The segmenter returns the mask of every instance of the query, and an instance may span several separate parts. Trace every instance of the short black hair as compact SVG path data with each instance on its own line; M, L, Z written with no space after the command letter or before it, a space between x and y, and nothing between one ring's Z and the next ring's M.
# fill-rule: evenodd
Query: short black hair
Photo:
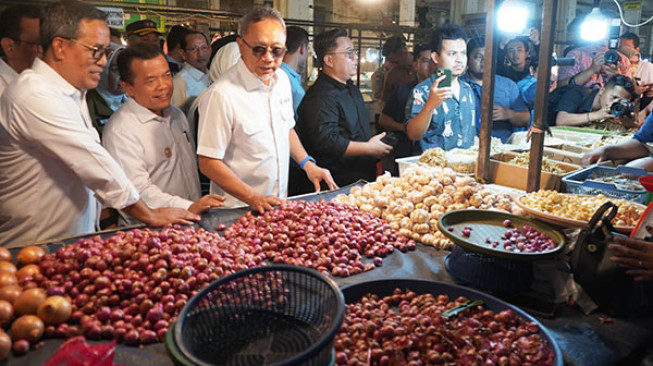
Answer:
M431 51L439 53L441 52L443 40L456 40L461 39L467 42L467 36L463 28L455 24L450 23L446 23L441 26L434 31L431 38Z
M504 48L508 49L507 48L508 44L515 42L520 42L524 44L525 50L527 53L530 52L532 42L531 42L529 37L523 36L518 36L509 40L506 44Z
M319 67L323 67L323 59L326 54L330 52L333 48L337 47L337 38L342 37L347 37L347 31L343 29L333 29L328 31L323 32L317 35L314 40L314 48L317 58L317 62Z
M622 39L626 39L634 41L633 42L634 48L638 48L640 45L640 39L638 35L632 32L628 32L623 34L618 38Z
M20 29L20 25L23 18L40 18L41 14L39 8L35 6L21 5L14 5L6 8L0 15L0 39L5 38L18 39L22 30ZM0 46L0 56L4 56L4 50Z
M605 89L609 89L616 86L620 86L626 90L630 95L630 100L635 94L634 85L632 79L626 76L621 75L616 75L612 76L605 84Z
M417 61L420 56L421 53L425 51L431 51L431 49L430 45L426 44L416 44L413 50L413 60L416 61Z
M395 54L400 53L405 50L406 46L406 39L402 36L393 36L385 40L387 41L383 44L382 51L382 55L386 57L391 54Z
M308 44L309 39L309 35L307 31L301 27L295 26L288 26L286 29L286 44L287 52L291 54L296 52L303 44Z
M187 48L188 42L187 38L191 35L200 35L204 38L208 46L208 40L205 34L201 32L195 31L190 31L190 30L183 34L183 36L180 41L180 48L184 50Z
M126 47L117 57L117 64L121 80L130 84L133 83L134 75L131 68L134 59L145 60L150 60L160 56L158 55L164 56L161 48L156 45L150 44L137 44L137 45Z
M181 42L185 35L189 30L189 29L183 26L179 25L173 25L170 29L166 38L167 46L169 51L175 49Z
M106 13L87 3L74 0L64 0L48 4L43 13L40 23L40 36L44 54L48 50L55 37L63 37L72 38L76 37L79 30L80 23L84 20L106 20Z
M470 39L467 44L467 51L468 57L472 52L472 51L478 48L484 48L485 46L485 38L480 36L475 36Z

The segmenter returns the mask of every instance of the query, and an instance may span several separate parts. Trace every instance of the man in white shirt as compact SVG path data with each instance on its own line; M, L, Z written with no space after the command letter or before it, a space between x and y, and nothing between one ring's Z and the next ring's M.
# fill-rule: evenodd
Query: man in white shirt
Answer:
M204 34L200 32L188 31L181 40L181 53L185 61L184 65L180 72L175 75L173 79L174 89L172 96L172 104L176 106L186 113L197 96L211 84L207 67L210 54L210 48L207 40Z
M41 57L41 48L39 30L39 20L40 12L35 6L17 5L8 7L0 14L0 96L8 84L16 78L24 70L30 67L36 57Z
M224 198L216 195L208 195L201 198L195 151L190 139L188 123L183 113L169 102L172 92L172 78L167 61L159 48L153 45L139 45L124 50L118 57L118 66L121 77L121 85L130 98L110 119L104 130L102 144L121 166L130 180L136 187L143 201L150 207L180 207L199 214L209 208L221 206Z
M28 243L93 232L96 227L100 203L115 208L152 226L159 226L169 223L189 224L189 220L199 220L197 215L179 208L150 209L141 199L136 189L116 162L100 144L99 136L93 127L84 96L86 90L97 87L102 69L106 66L106 57L109 46L109 29L105 21L106 14L85 3L74 1L61 1L48 5L41 25L41 40L44 47L44 60L36 59L31 69L26 70L5 90L0 101L0 245L10 247L22 246Z
M277 9L256 7L242 18L240 25L240 37L237 41L242 57L237 64L226 72L203 94L199 104L199 117L198 152L200 169L211 181L211 192L225 195L225 207L248 205L260 212L270 209L287 195L289 156L299 163L318 191L321 180L325 180L331 189L336 188L329 171L318 167L303 147L294 129L294 117L290 85L287 75L279 69L285 50L285 24Z

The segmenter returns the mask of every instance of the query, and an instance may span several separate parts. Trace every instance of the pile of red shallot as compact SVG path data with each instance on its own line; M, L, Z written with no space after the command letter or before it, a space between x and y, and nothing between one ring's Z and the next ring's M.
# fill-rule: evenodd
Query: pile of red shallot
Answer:
M163 340L168 328L191 296L211 282L237 271L263 264L264 255L252 248L235 246L217 234L201 229L170 227L161 230L137 229L127 232L120 232L106 239L98 237L83 239L59 249L56 253L44 255L39 265L41 271L33 276L33 281L50 295L70 296L72 305L71 324L64 323L55 328L51 326L45 328L46 336L69 337L81 334L92 340L116 338L128 345L147 344Z
M284 201L278 209L268 211L259 216L249 213L239 219L225 231L224 235L233 245L264 253L268 259L275 263L283 263L313 268L325 274L345 277L369 270L382 265L382 258L397 249L403 252L415 249L415 242L393 232L386 222L368 213L344 204L322 201L317 202L295 201ZM370 258L369 263L365 263L364 257Z
M460 297L452 301L445 295L417 294L409 290L395 289L393 295L380 298L376 295L365 295L360 301L347 305L345 320L334 342L337 365L526 365L552 365L554 354L547 341L540 336L538 324L531 322L526 322L517 316L509 309L496 313L479 305L473 306L449 317L446 316L446 311L464 303L467 299Z

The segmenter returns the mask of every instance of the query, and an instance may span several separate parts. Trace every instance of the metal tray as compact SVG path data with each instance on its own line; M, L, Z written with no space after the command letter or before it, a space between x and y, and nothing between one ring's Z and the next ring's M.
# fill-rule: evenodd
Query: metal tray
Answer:
M418 294L430 293L434 295L444 294L454 299L460 295L472 300L482 300L486 308L496 312L502 311L508 309L512 309L516 315L528 322L534 322L538 324L541 336L548 342L553 351L554 355L553 365L558 366L564 366L564 361L561 350L548 330L537 320L519 308L490 295L458 285L441 282L411 279L388 279L363 282L341 288L345 299L345 303L352 303L357 301L366 294L371 293L380 296L387 296L392 294L395 288L409 289Z
M441 216L438 222L438 228L442 233L456 244L468 250L495 257L519 260L538 260L553 257L563 250L565 243L564 235L546 225L527 218L499 211L485 210L473 210L467 209L448 212ZM552 238L558 245L554 250L536 253L520 253L507 251L500 245L495 248L485 242L486 237L492 241L498 240L502 243L501 237L508 229L517 228L522 229L524 225L528 225ZM466 225L472 227L471 235L467 237L463 236L461 232ZM512 224L511 228L506 228L502 223L507 219L511 220ZM451 227L454 231L448 231Z
M588 221L579 220L553 215L549 213L538 210L531 207L522 202L522 199L527 195L523 195L514 200L516 205L525 211L528 215L551 224L563 227L578 228L587 227ZM626 234L630 234L634 227L632 226L615 226L614 227L617 232ZM636 203L632 203L641 207L643 212L646 208L646 206ZM587 196L589 195L566 194L562 194L565 195Z

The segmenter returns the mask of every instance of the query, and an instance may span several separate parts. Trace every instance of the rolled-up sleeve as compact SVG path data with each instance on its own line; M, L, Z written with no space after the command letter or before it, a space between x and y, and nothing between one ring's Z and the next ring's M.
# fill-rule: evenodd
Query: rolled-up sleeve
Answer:
M200 100L198 106L199 115L198 128L198 141L197 154L203 156L215 159L223 159L227 148L232 138L233 115L232 111L231 104L226 101L223 94L211 90L200 96Z
M9 127L13 130L13 135L25 140L24 142L62 161L80 180L87 187L94 192L99 201L105 205L119 209L132 205L139 200L138 192L118 164L97 140L97 135L80 121L82 113L78 104L71 98L62 103L53 103L45 92L30 96L12 107L13 121L32 121L29 125L21 123L14 123ZM42 108L46 104L50 108Z

